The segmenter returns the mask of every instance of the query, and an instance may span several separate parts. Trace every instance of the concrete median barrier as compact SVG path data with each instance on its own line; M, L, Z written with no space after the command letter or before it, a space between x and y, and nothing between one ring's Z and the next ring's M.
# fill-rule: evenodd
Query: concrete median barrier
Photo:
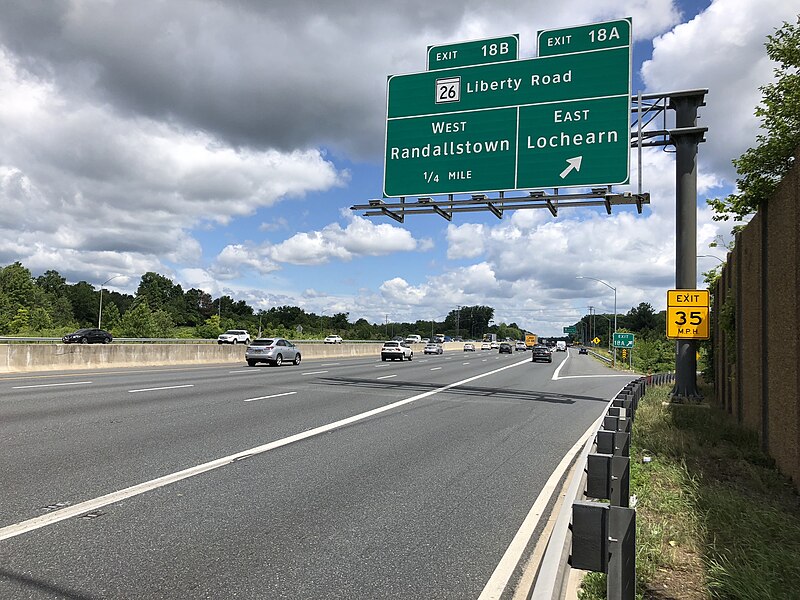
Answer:
M245 364L245 345L189 344L112 344L104 345L26 344L2 344L0 348L0 372L24 372L29 371L113 368L143 366L237 363ZM379 356L382 342L331 344L297 342L304 360L327 359L340 357ZM423 346L419 345L421 354Z

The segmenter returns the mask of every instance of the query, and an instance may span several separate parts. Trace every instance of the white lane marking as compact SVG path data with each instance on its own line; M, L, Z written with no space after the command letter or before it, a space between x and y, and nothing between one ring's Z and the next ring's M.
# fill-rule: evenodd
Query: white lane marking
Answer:
M340 363L326 363L319 366L323 367L334 366L340 365Z
M248 369L244 369L233 371L229 371L229 373L234 374L239 374L254 373L258 372L256 370L249 368Z
M551 380L555 381L559 379L559 375L560 371L562 368L566 363L570 357L570 354L568 350L566 356L564 359L557 368L554 372L552 377Z
M523 361L515 364L508 365L432 390L325 425L310 429L294 435L173 473L55 511L14 524L0 528L0 541L14 537L103 507L138 495L227 465L239 460L247 458L328 432L394 409L468 383L527 363Z
M42 384L19 386L12 387L11 389L28 389L37 388L52 387L74 385L79 385L92 384L92 381L83 381L79 382L68 382L64 383Z
M487 359L482 359L482 362L486 362L489 360Z
M583 435L565 455L550 476L533 504L526 517L485 586L477 600L496 600L500 599L524 552L551 498L563 475L569 468L575 456L585 444L590 436L596 432L599 424L599 419L589 427Z
M306 372L302 373L302 375L310 375L327 373L329 371L325 370L320 370L322 371Z
M467 362L463 362L465 363L462 363L462 365L468 365L471 363Z
M595 375L585 375L565 376L557 378L560 380L578 378L597 378L622 377L626 377L630 378L633 376L630 374L599 374Z
M153 391L159 391L173 389L185 388L194 387L194 384L187 384L183 385L169 386L154 388L146 388L140 389L128 390L128 393L148 392Z
M379 377L376 378L379 380L393 378L397 376L396 374L391 374L393 375L387 375Z
M293 395L297 393L295 390L290 392L280 393L266 396L247 399L244 400L244 402L248 402L279 397L284 396Z
M436 367L429 369L432 371L436 370L440 370L443 368L441 367Z

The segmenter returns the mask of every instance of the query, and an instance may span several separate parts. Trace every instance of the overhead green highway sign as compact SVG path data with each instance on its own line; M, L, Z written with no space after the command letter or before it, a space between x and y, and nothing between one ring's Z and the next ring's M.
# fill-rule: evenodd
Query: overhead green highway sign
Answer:
M514 60L519 59L519 34L514 34L506 36L441 45L429 46L427 56L427 70L433 70Z
M588 186L627 183L629 177L630 45L546 57L458 67L390 77L387 86L387 121L383 196L388 197L416 196L554 187Z
M631 20L627 18L611 21L557 29L538 31L537 36L537 55L541 57L617 47L631 46Z

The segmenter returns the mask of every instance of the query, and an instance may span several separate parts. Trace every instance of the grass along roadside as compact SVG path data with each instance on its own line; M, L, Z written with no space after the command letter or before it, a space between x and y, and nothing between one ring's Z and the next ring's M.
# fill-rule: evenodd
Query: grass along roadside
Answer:
M663 405L668 399L669 386L649 388L636 414L631 450L631 494L637 495L637 597L657 600L723 598L757 600L800 599L800 498L789 481L775 469L773 461L760 450L757 435L738 426L725 412L709 406ZM586 600L605 599L605 574L589 573L578 596ZM711 397L711 390L704 390L705 397Z

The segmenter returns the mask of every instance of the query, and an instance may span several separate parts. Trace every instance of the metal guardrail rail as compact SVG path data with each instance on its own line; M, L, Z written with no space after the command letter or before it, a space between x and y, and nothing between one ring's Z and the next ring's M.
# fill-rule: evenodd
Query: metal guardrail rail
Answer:
M588 440L577 459L576 465L586 465L585 469L576 469L553 528L530 595L531 600L564 600L571 569L592 570L607 573L607 599L612 600L633 600L635 596L635 507L629 506L630 444L631 430L639 400L644 396L648 385L665 385L675 382L675 373L661 373L639 378L625 386L609 403L605 411L595 424L598 428L597 434ZM608 503L583 501L588 498L611 501Z

